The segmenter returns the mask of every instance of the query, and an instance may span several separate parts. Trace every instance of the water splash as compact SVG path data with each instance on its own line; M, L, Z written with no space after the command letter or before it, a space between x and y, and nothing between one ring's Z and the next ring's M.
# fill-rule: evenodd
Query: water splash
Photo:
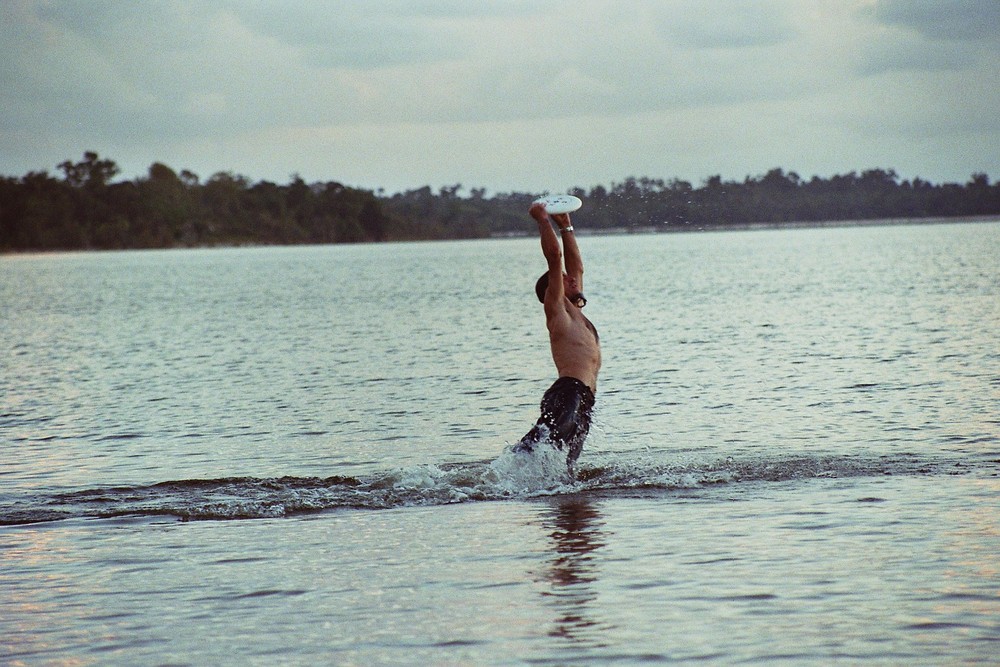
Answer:
M638 491L669 496L671 492L731 485L836 477L867 477L887 475L997 474L997 469L982 471L983 462L933 460L914 456L872 457L825 456L780 458L756 458L669 462L619 454L591 455L591 462L571 476L566 467L565 453L550 446L539 446L532 452L514 452L509 446L495 460L445 465L420 465L362 476L254 478L232 478L172 481L144 486L95 488L62 493L0 498L0 525L26 524L74 518L91 518L172 516L181 519L233 519L287 517L305 513L343 509L375 510L413 506L430 506L466 502L517 499L572 493L627 495Z

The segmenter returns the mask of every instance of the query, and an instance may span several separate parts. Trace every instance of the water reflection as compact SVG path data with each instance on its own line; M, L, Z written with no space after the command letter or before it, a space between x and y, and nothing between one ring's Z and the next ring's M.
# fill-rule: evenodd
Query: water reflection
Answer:
M543 575L550 587L541 594L556 613L553 626L548 634L575 644L596 647L607 646L602 640L603 634L614 627L600 620L594 608L598 595L596 584L600 577L593 553L606 545L606 536L602 529L604 523L597 505L588 499L577 497L554 498L543 519L545 528L549 531L554 553Z
M84 588L75 574L80 564L79 552L66 541L67 531L28 528L3 530L0 536L0 590L4 591L3 598L3 613L0 617L0 635L4 638L0 648L0 664L29 664L34 658L54 651L54 628L64 628L58 635L62 642L70 643L78 639L85 644L92 639L81 627L81 617L95 612L95 606L76 602ZM90 577L87 593L98 598L109 593L95 577ZM88 660L80 659L58 664L90 664ZM11 663L5 662L4 658L13 659Z

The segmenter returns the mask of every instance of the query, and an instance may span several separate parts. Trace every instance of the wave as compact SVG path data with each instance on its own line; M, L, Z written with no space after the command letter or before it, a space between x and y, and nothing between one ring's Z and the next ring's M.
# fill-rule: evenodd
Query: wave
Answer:
M914 456L872 457L812 457L744 459L728 458L711 462L657 463L642 458L607 455L606 460L581 467L573 477L567 473L563 452L541 446L531 453L514 453L508 448L494 461L416 466L363 476L195 479L165 482L141 486L112 486L0 500L0 525L14 525L82 518L144 517L171 516L182 520L272 518L341 509L377 509L528 498L565 494L588 494L607 496L659 494L725 485L836 477L866 477L888 475L966 474L977 466L964 463L931 460Z

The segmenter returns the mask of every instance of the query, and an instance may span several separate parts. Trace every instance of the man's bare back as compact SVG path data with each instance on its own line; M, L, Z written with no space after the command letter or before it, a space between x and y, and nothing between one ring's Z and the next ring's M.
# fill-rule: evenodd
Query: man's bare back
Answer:
M566 310L566 314L547 318L547 326L549 331L551 352L559 377L574 377L584 382L592 391L596 392L597 384L597 377L601 364L601 353L596 329L575 305L570 304Z

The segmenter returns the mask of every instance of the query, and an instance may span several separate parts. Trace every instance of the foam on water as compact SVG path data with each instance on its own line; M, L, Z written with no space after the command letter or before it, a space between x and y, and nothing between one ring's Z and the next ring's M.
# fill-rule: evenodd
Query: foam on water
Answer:
M952 461L911 456L879 457L811 457L726 459L711 461L665 461L612 453L590 456L591 461L571 476L567 470L564 453L550 446L539 446L532 452L514 452L509 447L491 461L441 465L420 465L364 476L253 478L233 478L171 481L147 486L93 488L70 492L0 497L0 526L80 518L103 518L127 516L171 516L183 519L232 519L285 517L311 512L342 509L376 510L413 506L428 506L477 501L494 501L576 493L608 495L657 494L669 497L672 492L751 483L780 482L818 478L899 475L981 474L997 476L997 462Z
M529 452L516 452L510 447L506 448L500 456L488 465L482 477L494 489L510 496L526 495L544 492L553 492L574 484L574 479L567 468L565 452L546 443L542 443Z

